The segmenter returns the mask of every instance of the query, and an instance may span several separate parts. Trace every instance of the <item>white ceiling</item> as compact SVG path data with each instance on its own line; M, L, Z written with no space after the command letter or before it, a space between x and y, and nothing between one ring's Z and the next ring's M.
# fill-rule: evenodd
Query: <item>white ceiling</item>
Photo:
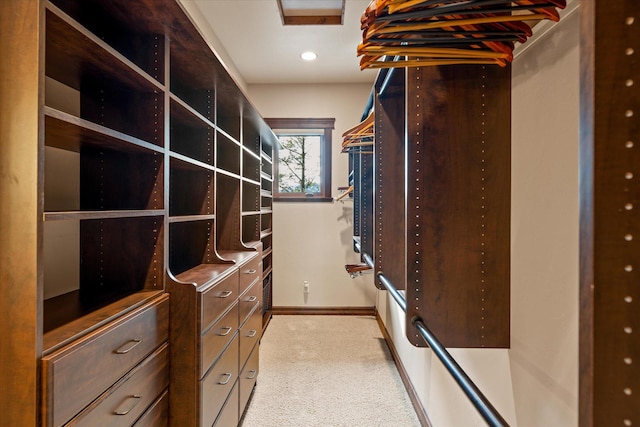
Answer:
M361 39L360 18L370 0L345 0L344 25L291 25L283 26L276 0L194 0L195 4L200 10L215 34L224 47L244 81L249 84L302 83L373 83L377 71L371 70L360 71L356 48ZM317 53L318 57L314 62L303 61L300 57L301 52L311 50ZM309 1L313 2L318 0L299 0L299 2Z

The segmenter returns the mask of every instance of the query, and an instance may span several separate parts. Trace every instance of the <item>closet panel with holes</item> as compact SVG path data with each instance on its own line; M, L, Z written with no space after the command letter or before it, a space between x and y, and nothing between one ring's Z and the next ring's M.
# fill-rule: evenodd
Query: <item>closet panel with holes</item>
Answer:
M406 85L407 131L406 153L407 175L406 247L407 299L407 336L414 345L425 346L425 342L410 321L419 316L446 347L509 347L510 326L510 283L509 279L510 215L510 68L459 65L446 67L408 68Z
M404 128L405 102L404 92L405 84L405 73L401 70L393 70L384 89L377 93L374 106L375 116L375 124L374 209L374 247L375 273L384 275L398 289L405 289L405 178L406 170L404 166L405 150ZM378 288L383 289L383 285L376 280L375 283Z
M640 343L640 321L638 277L640 270L640 219L637 214L640 203L640 188L637 183L640 172L639 134L640 94L637 87L640 81L640 6L636 1L604 2L587 1L581 4L582 37L581 48L581 212L580 240L581 296L580 331L580 426L640 426L638 408L640 401Z

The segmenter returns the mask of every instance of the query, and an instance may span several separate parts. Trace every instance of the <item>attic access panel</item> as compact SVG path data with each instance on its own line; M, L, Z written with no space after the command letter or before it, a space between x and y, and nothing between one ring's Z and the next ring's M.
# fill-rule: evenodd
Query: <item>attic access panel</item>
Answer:
M345 0L277 0L279 11L282 19L283 25L342 25L343 21L345 6Z

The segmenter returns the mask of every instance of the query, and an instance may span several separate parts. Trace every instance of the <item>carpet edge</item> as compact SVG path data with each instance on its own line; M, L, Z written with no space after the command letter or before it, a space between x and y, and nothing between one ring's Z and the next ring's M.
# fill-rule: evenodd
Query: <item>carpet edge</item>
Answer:
M378 325L391 354L402 381L422 427L433 427L429 420L427 413L419 398L416 391L402 362L391 338L377 310L375 310L375 315Z

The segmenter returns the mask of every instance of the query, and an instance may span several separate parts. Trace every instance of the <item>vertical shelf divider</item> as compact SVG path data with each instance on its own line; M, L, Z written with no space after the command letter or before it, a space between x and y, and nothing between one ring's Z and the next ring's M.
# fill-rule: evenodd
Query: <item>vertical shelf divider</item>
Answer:
M636 210L640 201L640 192L636 181L640 175L640 150L638 113L640 109L639 97L640 64L637 57L640 51L640 4L631 0L618 2L598 2L591 0L580 3L581 36L580 105L580 259L579 426L596 427L612 425L634 426L640 423L638 408L640 340L638 336L640 321L638 278L640 263L638 244L640 222Z
M392 82L387 85L384 92L376 95L374 102L375 120L374 157L375 189L374 216L375 224L373 257L375 274L383 273L399 290L405 289L405 213L406 209L405 190L405 168L398 165L404 165L405 151L405 101L404 97L405 73L400 70L393 72ZM382 284L375 280L376 288L385 289Z

